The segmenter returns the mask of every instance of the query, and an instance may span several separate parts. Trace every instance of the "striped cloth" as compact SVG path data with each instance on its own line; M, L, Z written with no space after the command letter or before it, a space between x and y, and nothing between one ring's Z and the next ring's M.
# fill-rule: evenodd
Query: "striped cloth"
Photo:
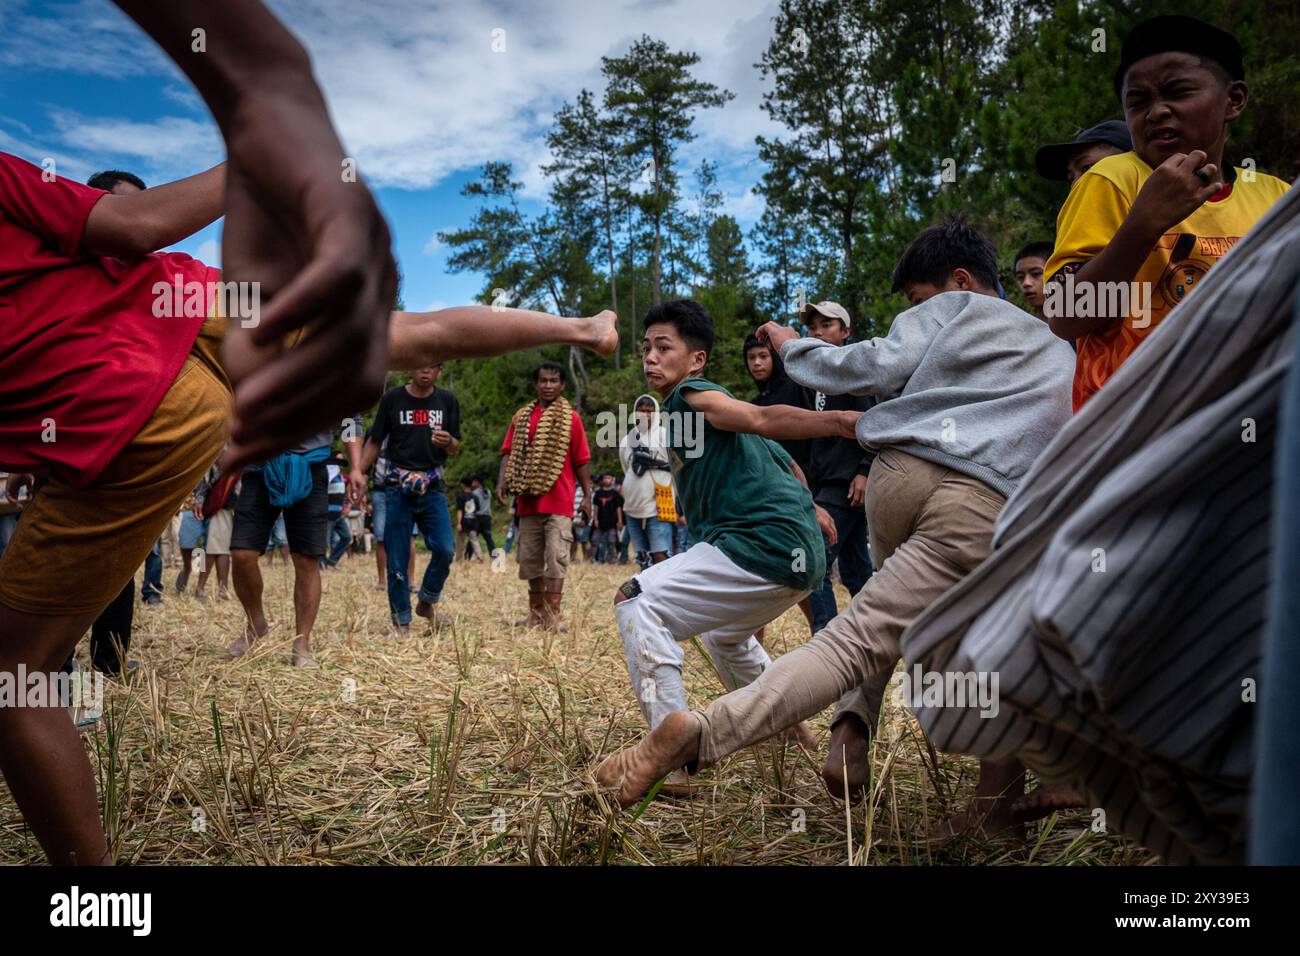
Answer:
M1238 863L1244 858L1254 700L1269 585L1275 435L1300 268L1300 196L1293 190L1223 259L1046 448L1000 515L991 557L916 620L901 639L905 661L938 672L997 673L1000 707L996 716L981 718L977 707L916 708L921 725L939 748L995 759L1016 756L1048 782L1070 781L1082 787L1098 821L1148 847L1169 862Z

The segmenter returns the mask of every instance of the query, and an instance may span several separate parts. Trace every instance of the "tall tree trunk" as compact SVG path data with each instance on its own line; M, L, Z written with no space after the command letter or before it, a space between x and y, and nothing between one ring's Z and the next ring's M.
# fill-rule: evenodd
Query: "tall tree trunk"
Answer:
M652 263L652 306L660 305L662 296L661 285L661 251L662 247L661 232L661 222L662 214L660 188L660 171L656 155L652 152L652 163L654 175L654 241Z
M583 404L584 393L589 383L589 376L585 367L585 363L579 347L570 345L568 362L570 377L574 384L574 408L580 412L584 411Z
M634 234L633 229L632 208L630 203L626 205L628 224L628 254L630 291L631 299L631 332L630 345L633 355L639 354L639 344L637 336L638 316L636 300L637 282L635 268Z
M604 196L605 222L611 303L611 308L617 315L618 307L612 216L610 205L609 189L607 181L604 185ZM615 369L621 368L622 339L620 335L619 343L615 353Z
M858 327L860 318L857 307L856 296L852 291L853 285L852 271L854 263L852 245L853 205L849 205L844 211L842 231L844 287L848 301L844 303L854 326ZM855 197L851 203L856 204Z

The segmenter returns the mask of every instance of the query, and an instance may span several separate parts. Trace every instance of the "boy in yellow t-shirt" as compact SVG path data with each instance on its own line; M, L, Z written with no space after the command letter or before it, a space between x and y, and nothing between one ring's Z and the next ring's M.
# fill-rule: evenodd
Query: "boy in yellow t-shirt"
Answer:
M1282 180L1250 169L1222 166L1228 124L1242 116L1248 97L1239 43L1231 35L1192 17L1158 17L1140 24L1126 37L1115 79L1134 146L1133 151L1103 159L1077 180L1058 216L1056 246L1046 269L1044 313L1056 335L1077 341L1078 355L1072 404L1076 412L1222 256L1255 224L1289 187Z

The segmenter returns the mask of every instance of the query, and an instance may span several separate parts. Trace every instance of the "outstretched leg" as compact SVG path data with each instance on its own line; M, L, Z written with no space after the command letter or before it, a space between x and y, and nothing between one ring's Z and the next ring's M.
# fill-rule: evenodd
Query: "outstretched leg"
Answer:
M919 613L965 575L987 552L997 505L974 496L963 496L962 507L926 507L915 532L884 560L882 566L852 599L849 608L802 646L779 658L757 680L720 698L694 716L699 728L697 747L699 764L707 766L738 750L771 737L812 716L869 679L889 673L898 657L900 635ZM616 754L598 772L598 777L623 774L628 759L642 768L627 779L638 780L657 754L680 750L681 740L651 742L652 734L634 754ZM631 784L623 784L619 799L638 799ZM941 524L958 544L948 545L938 532Z

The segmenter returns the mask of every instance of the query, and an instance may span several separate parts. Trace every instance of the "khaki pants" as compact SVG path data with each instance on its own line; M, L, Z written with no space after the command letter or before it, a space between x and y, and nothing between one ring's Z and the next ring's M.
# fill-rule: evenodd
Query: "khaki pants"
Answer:
M543 514L524 516L519 519L518 545L519 577L524 580L532 580L540 578L564 579L570 560L570 546L573 539L571 526L572 518L568 516Z
M74 488L58 477L51 478L26 508L12 540L0 561L0 603L20 612L39 615L68 615L102 611L131 580L163 531L224 446L231 402L230 385L218 357L226 320L208 318L175 380L147 423L87 488Z
M179 543L179 533L182 519L180 513L173 515L164 529L161 538L162 545L161 552L161 559L165 567L179 566L181 558Z
M855 694L868 682L865 692L849 699L849 707L868 706L873 692L877 711L880 696L869 682L887 681L900 655L901 633L923 610L989 555L994 522L1006 499L981 481L889 447L876 457L869 476L865 502L872 554L877 570L844 611L805 644L780 658L754 682L726 695L696 714L702 724L698 765L707 766L729 754L774 735L814 715L847 694Z

